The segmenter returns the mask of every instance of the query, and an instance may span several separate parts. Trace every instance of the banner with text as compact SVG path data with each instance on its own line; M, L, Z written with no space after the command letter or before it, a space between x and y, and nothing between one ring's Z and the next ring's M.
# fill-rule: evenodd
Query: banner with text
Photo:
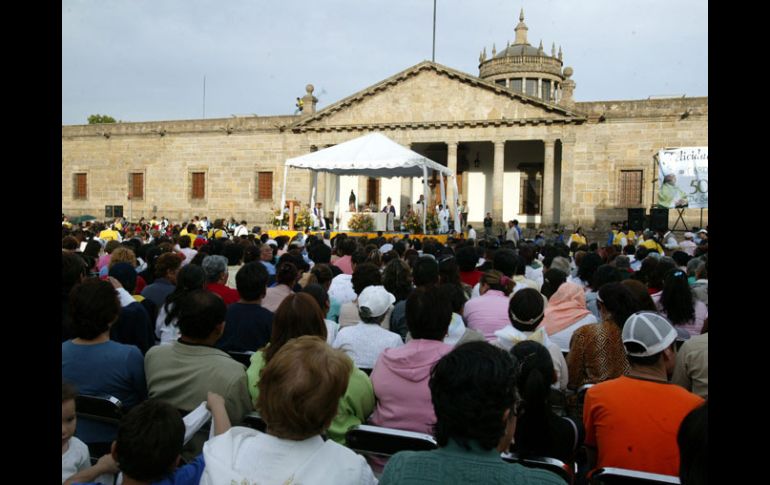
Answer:
M708 208L708 147L684 147L680 148L663 149L659 151L659 178L660 184L657 202L657 207L673 208L677 207L698 208Z

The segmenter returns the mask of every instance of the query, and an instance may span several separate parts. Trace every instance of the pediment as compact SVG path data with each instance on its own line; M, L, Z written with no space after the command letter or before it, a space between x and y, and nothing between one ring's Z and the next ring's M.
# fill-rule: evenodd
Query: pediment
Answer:
M563 107L521 94L458 71L430 62L423 62L323 109L291 126L296 131L338 129L342 127L409 125L453 125L499 123L567 123L586 119Z

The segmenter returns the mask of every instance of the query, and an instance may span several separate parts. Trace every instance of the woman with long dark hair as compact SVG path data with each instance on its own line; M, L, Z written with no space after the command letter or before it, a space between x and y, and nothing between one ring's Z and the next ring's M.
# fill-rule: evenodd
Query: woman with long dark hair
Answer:
M674 269L667 272L664 280L662 293L653 296L659 311L671 321L678 333L680 340L687 340L690 336L701 335L704 321L708 316L708 309L705 304L694 297L685 273L679 269Z
M173 291L166 297L165 301L158 311L155 328L155 335L161 345L170 345L179 338L179 329L177 325L179 314L179 309L176 303L188 294L194 290L203 289L206 281L205 272L200 266L188 264L180 269L176 277L176 285Z
M582 443L584 435L582 423L576 422L569 418L557 416L552 410L549 401L551 385L557 381L550 352L541 344L531 340L526 340L515 345L510 351L519 363L519 371L517 386L523 401L514 436L514 450L522 456L544 456L556 458L566 463L573 461L576 450Z

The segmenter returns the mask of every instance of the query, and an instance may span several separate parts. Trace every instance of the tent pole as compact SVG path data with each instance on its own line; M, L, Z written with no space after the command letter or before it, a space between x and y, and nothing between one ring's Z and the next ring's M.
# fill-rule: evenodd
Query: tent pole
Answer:
M424 202L422 212L422 222L423 234L427 234L426 225L426 218L429 201L429 195L428 182L427 178L428 178L427 168L425 164L423 164L423 180L424 198Z
M288 173L289 166L285 164L283 187L280 205L280 210L282 211L285 205L286 201L286 192Z
M442 173L440 171L439 173L440 191L441 203L444 207L445 206L447 205L444 181L444 177Z
M455 212L454 224L455 232L462 233L464 229L462 225L460 220L461 216L459 209L459 198L457 182L457 177L453 173L452 177L452 181L454 190L454 214Z
M332 228L337 227L337 218L339 218L339 209L340 187L340 175L336 174L335 177L335 189L334 210L332 224Z
M314 214L317 187L318 179L318 171L314 170L313 169L312 182L311 196L310 203L310 214Z

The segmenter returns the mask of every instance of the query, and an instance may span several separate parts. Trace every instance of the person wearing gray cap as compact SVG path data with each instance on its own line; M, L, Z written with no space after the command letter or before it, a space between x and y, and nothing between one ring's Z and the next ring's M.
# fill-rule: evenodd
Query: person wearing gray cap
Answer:
M679 453L676 439L679 426L686 415L705 401L702 398L668 382L668 377L673 373L676 357L675 342L678 333L666 318L656 313L643 311L632 314L623 325L622 339L631 369L625 375L596 385L587 390L584 405L585 444L588 452L589 468L616 467L645 472L679 476Z

